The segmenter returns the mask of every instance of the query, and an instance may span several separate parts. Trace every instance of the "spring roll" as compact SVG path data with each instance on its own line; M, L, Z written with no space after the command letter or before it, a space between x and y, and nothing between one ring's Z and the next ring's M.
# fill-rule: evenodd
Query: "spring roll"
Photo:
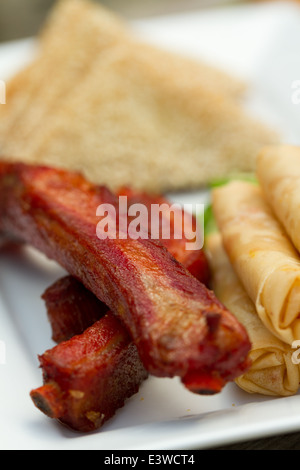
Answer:
M265 326L280 339L291 345L294 340L300 340L300 257L287 235L284 229L275 216L264 198L260 187L251 183L242 181L233 181L226 185L215 189L212 193L214 215L222 236L224 247L237 274L251 299L254 303L258 314Z
M235 381L239 387L249 393L255 393L272 396L289 396L297 393L299 386L300 376L299 365L292 360L293 349L275 336L264 326L258 316L254 305L236 274L224 249L220 233L212 233L206 240L206 247L209 257L212 275L212 287L218 298L237 318L247 330L252 346L249 354L252 364L249 370Z
M257 176L264 193L264 195L277 217L281 222L297 250L300 251L300 219L299 215L300 199L300 147L284 145L280 146L275 146L265 147L258 156L257 161Z

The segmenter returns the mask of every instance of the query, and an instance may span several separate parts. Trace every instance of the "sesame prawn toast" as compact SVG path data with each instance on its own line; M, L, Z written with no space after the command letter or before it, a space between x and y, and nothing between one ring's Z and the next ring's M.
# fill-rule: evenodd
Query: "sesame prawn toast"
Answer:
M159 241L144 239L99 237L96 232L99 219L95 213L100 204L115 204L116 198L108 189L95 186L79 174L45 167L0 162L0 230L20 238L56 261L72 275L78 279L103 302L122 320L137 348L141 359L148 372L159 377L180 377L183 383L189 390L199 393L214 393L220 391L225 384L243 372L249 365L247 355L251 346L246 331L235 318L202 283L192 276L184 266L177 261Z
M132 87L135 95L137 89L144 89L144 75L158 74L158 82L178 81L179 70L181 87L194 99L199 87L217 88L234 100L240 96L245 85L238 80L217 69L201 62L192 60L173 53L164 51L143 43L122 18L96 3L83 0L58 0L51 11L37 38L32 62L7 82L7 105L0 109L0 143L1 153L10 159L60 165L73 169L84 171L87 166L85 151L69 161L68 155L52 155L33 151L47 144L48 131L52 134L52 127L67 105L71 95L79 95L79 108L82 116L86 109L84 103L87 99L91 106L97 109L100 100L100 107L103 111L105 122L112 118L112 123L118 127L118 105L120 97L129 93L127 86L121 79L109 101L111 105L107 108L101 101L107 95L111 83L117 81L120 66L131 75L133 64L139 64L138 76L132 75ZM101 130L99 119L95 130L89 126L89 140L94 140ZM89 177L97 174L95 181L99 181L98 168L99 151L97 158L89 172ZM146 106L147 99L138 93L136 106ZM87 131L81 128L78 137L81 142ZM84 90L89 90L88 97L81 95L82 85ZM74 112L70 113L65 122L68 129L68 121ZM66 128L61 136L65 141ZM105 134L101 147L105 147ZM128 107L132 105L131 97L128 102Z
M35 104L40 95L53 88L54 81L57 83L58 76L57 71L67 59L71 52L72 44L68 39L68 35L71 37L74 31L74 20L79 19L74 16L70 9L68 16L69 18L68 23L64 15L47 22L47 27L45 27L38 43L35 48L34 56L32 62L15 74L7 83L7 93L6 106L0 108L0 135L1 151L3 155L8 150L8 146L13 144L8 137L12 136L16 137L23 126L28 126L28 118L35 108Z
M56 4L39 36L37 58L29 68L13 79L16 91L0 112L0 153L10 159L61 167L82 172L91 181L108 185L114 190L122 185L134 185L139 189L156 192L200 187L237 171L246 172L253 171L257 151L264 145L276 142L279 138L263 124L258 122L244 111L240 98L246 84L211 65L148 44L122 19L97 3L83 0L61 0Z
M158 67L147 67L144 62L145 53L135 44L126 41L108 52L104 61L102 54L98 54L90 74L76 86L76 92L67 95L60 107L49 113L39 130L30 137L20 151L25 149L31 161L83 172L86 177L93 182L108 185L113 191L122 186L133 186L137 189L149 192L161 192L198 188L212 181L237 171L244 172L252 171L255 157L259 148L269 142L274 142L274 134L247 115L238 103L218 90L214 91L200 82L197 88L197 97L194 89L182 86L181 76L164 77L163 81Z
M97 34L99 30L98 22L94 14L99 10L92 3L76 1L60 1L47 20L40 34L36 45L34 59L26 68L22 70L8 82L8 91L7 106L0 108L0 139L1 153L16 158L16 155L22 155L23 160L30 161L31 156L27 151L26 143L28 139L32 140L41 130L40 125L47 120L47 116L56 112L70 93L74 92L75 86L88 76L94 63L94 56L115 43L116 37L120 39L125 32L120 21L104 9L102 13L102 35Z

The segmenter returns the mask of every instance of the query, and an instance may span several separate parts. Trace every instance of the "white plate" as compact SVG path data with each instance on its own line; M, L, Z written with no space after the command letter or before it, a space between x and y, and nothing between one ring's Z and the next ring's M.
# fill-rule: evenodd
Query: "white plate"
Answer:
M29 247L18 253L0 253L0 448L5 449L84 449L125 450L200 449L292 431L300 430L300 396L272 399L243 392L233 384L228 384L220 394L212 397L200 397L187 392L177 380L150 378L116 415L98 431L87 435L72 432L42 414L34 406L29 396L30 390L42 384L41 372L38 366L37 356L53 345L44 305L40 297L44 290L65 272L60 268ZM300 26L300 10L293 4L280 2L274 4L234 7L134 22L134 26L141 36L150 41L195 57L204 58L249 80L251 86L247 105L253 112L280 129L286 141L298 144L297 129L299 108L292 100L292 82L300 78L300 71L297 67ZM34 49L34 41L26 40L0 46L0 79L4 80L31 59ZM204 193L171 196L182 202L203 202Z

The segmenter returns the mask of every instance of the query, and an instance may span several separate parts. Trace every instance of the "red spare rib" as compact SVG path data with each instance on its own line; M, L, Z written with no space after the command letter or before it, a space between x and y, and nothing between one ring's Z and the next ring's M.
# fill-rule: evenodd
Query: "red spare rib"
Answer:
M150 194L127 187L123 187L116 193L120 196L127 196L129 208L135 204L143 204L148 210L148 226L151 233L151 208L155 205L159 206L161 216L157 222L160 227L160 239L162 243L174 257L178 261L186 267L190 272L195 277L206 285L208 285L210 280L210 267L205 252L201 247L193 250L187 249L187 244L192 242L191 233L194 236L197 226L196 216L190 213L190 217L185 217L185 209L179 205L174 204L164 196L155 194ZM162 236L162 228L165 223L168 227L169 233L167 237Z
M116 316L109 312L82 333L62 342L39 357L40 362L43 372L44 384L40 387L31 391L30 395L35 405L44 413L51 418L56 419L77 431L86 432L100 428L106 421L114 415L118 408L122 407L127 399L137 392L141 383L147 378L147 373L140 360L136 347L124 327Z
M102 301L123 321L137 347L141 359L145 367L151 374L161 377L179 376L189 390L199 393L213 393L221 390L225 383L243 373L249 365L247 355L250 349L250 343L246 331L235 318L202 283L189 273L187 269L175 259L160 242L141 238L136 240L131 238L124 239L114 238L98 239L96 229L99 219L96 215L97 206L105 203L116 204L116 198L108 189L95 186L86 180L79 174L41 166L0 162L0 230L19 237L59 263L72 275L78 279Z
M92 292L85 288L81 282L69 275L67 275L57 281L45 290L42 297L45 303L48 317L52 332L52 339L57 343L68 340L74 336L82 333L94 323L106 314L109 310L107 306L94 296Z
M57 420L77 431L88 432L99 428L116 413L117 409L123 406L126 400L138 391L141 384L148 375L142 364L135 346L125 328L115 315L108 311L106 305L100 301L76 279L69 275L58 280L47 289L42 296L45 303L48 317L52 330L52 338L59 344L38 357L43 374L43 385L31 391L30 395L36 407L49 417Z

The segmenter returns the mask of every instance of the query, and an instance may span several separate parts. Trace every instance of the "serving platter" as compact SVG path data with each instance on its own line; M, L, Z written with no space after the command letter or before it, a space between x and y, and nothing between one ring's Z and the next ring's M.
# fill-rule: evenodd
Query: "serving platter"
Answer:
M219 395L205 397L197 396L185 390L177 379L159 379L151 377L142 385L138 393L129 399L124 407L98 431L90 434L75 433L43 415L33 404L29 396L30 390L42 384L41 371L38 366L38 355L54 345L41 296L46 288L65 273L58 265L29 247L13 247L2 249L0 244L0 448L8 450L19 449L82 450L86 449L117 450L132 450L145 449L154 450L203 449L251 439L300 430L300 397L274 398L252 395L242 391L234 384L228 384ZM294 3L276 2L259 5L230 6L194 12L136 21L132 25L143 39L193 57L206 60L246 80L250 85L244 105L254 114L277 128L286 143L300 144L297 134L300 108L293 95L300 73L295 59L300 38L300 10ZM31 59L36 51L34 38L0 45L0 80L5 80ZM184 203L208 203L209 191L197 191L169 195L173 200Z

